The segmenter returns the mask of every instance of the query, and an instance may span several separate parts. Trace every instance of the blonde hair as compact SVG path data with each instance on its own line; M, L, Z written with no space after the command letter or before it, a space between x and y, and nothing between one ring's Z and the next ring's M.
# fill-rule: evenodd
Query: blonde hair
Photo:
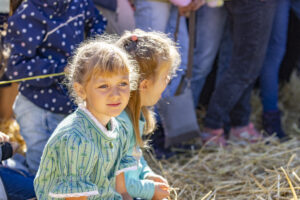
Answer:
M147 79L151 79L156 80L159 73L162 69L160 64L163 62L167 62L171 64L169 75L171 77L175 75L179 64L181 60L175 42L168 38L166 34L158 32L147 32L137 29L131 32L129 31L125 32L117 42L117 45L125 50L128 54L137 61L140 75L137 84L138 82L138 86L142 80ZM155 123L154 113L147 107L141 105L141 99L140 95L139 90L134 90L136 91L131 91L130 99L126 110L130 117L132 122L135 133L136 142L140 147L144 147L145 145L140 135L139 125L139 121L141 112L145 118L146 122L144 129L144 134L148 134L152 132L155 128Z
M104 35L96 38L90 39L84 42L77 48L71 61L68 65L66 69L66 80L65 82L75 103L80 104L84 101L78 96L74 90L73 85L76 82L85 85L92 77L100 74L104 76L110 76L114 74L129 74L130 88L132 90L136 89L136 83L138 76L136 64L135 60L131 59L127 53L118 47L113 43L113 36Z

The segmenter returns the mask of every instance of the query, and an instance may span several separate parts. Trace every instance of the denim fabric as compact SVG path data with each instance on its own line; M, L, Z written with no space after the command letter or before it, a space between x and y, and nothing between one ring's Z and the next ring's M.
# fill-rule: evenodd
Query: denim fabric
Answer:
M96 6L100 6L111 11L115 12L117 9L117 0L93 0L93 1Z
M7 194L8 200L22 200L31 198L35 197L35 194L33 184L34 177L23 171L5 167L1 166L0 167L0 178L1 178L5 188Z
M116 11L112 11L112 10L98 5L96 6L103 16L107 19L108 24L107 22L106 32L110 34L116 34L120 35L124 33L124 31L129 30L133 30L135 27L134 11L133 10L129 2L130 1L118 0L117 1L117 7ZM103 0L97 0L100 2Z
M222 38L221 43L219 49L217 64L217 73L215 83L216 81L215 85L218 85L222 76L227 69L230 65L230 61L232 56L232 52L233 44L232 39L230 33L230 25L229 20L227 20L224 32Z
M176 27L176 23L178 11L177 7L170 5L172 4L161 2L157 2L146 0L135 0L136 11L135 13L136 27L146 31L149 30L159 31L167 33L170 37L174 37ZM181 17L180 20L178 38L178 45L181 56L181 63L176 77L174 77L161 96L164 97L173 96L175 93L182 77L185 73L186 68L187 64L188 50L188 42L189 44L188 35L186 21L185 17ZM157 115L157 121L160 121L159 115Z
M0 13L9 13L10 3L10 1L8 0L3 0L1 1L0 2Z
M59 123L66 115L54 113L43 109L39 107L34 104L21 94L19 93L15 101L13 108L15 115L16 115L16 119L20 127L20 132L25 141L27 146L26 161L29 168L30 173L35 174L38 169L43 150L47 141L56 127Z
M193 93L194 105L197 106L202 89L206 80L207 75L209 74L212 69L215 58L217 54L225 27L227 16L227 12L224 7L216 8L211 8L205 5L198 10L196 14L196 43L194 51L194 59L193 72L191 86Z
M178 87L182 77L185 74L187 66L188 54L188 50L189 40L187 26L185 17L181 17L180 20L177 43L181 57L181 61L176 77L173 78L162 95L162 97L174 96L175 93ZM176 23L177 19L178 11L177 7L173 6L172 6L167 26L165 31L168 35L174 39L174 35L176 27Z
M296 15L297 15L298 19L300 19L300 0L291 0L291 5L293 10Z
M135 14L135 21L136 27L145 31L153 30L156 31L165 32L165 31L170 13L171 5L170 3L153 1L147 0L135 0L135 5L136 9Z
M264 1L258 0L233 0L224 2L230 17L230 21L232 25L233 51L230 65L221 78L212 96L205 119L205 126L211 128L217 129L223 127L224 122L230 114L232 126L243 126L249 124L250 106L250 98L252 89L254 82L260 73L268 44L274 16L277 4L277 0L268 0Z
M272 30L268 46L266 55L262 69L260 80L261 86L261 95L263 107L264 112L273 111L279 110L277 105L278 101L278 75L281 63L283 59L286 48L289 16L290 6L290 0L278 0L278 4L272 28Z

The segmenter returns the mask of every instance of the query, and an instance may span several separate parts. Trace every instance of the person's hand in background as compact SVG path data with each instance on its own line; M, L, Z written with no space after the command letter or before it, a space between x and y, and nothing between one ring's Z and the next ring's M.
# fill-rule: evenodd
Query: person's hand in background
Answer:
M182 16L184 16L188 17L191 11L195 11L197 10L207 2L204 0L192 0L191 3L186 6L182 7L178 7L179 14Z
M0 142L9 142L9 136L4 133L0 131Z

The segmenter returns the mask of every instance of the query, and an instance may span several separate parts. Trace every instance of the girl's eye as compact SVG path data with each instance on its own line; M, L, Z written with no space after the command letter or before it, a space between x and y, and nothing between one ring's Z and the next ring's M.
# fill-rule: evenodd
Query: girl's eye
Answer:
M106 84L102 85L100 85L99 88L103 89L108 88L108 85Z
M124 87L127 86L128 86L128 82L123 82L119 84L121 85L120 86Z

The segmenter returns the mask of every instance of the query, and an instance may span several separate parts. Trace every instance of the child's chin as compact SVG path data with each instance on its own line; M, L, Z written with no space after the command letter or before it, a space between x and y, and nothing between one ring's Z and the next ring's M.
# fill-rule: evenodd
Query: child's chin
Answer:
M120 115L122 111L118 112L115 112L111 113L111 117L116 117Z

